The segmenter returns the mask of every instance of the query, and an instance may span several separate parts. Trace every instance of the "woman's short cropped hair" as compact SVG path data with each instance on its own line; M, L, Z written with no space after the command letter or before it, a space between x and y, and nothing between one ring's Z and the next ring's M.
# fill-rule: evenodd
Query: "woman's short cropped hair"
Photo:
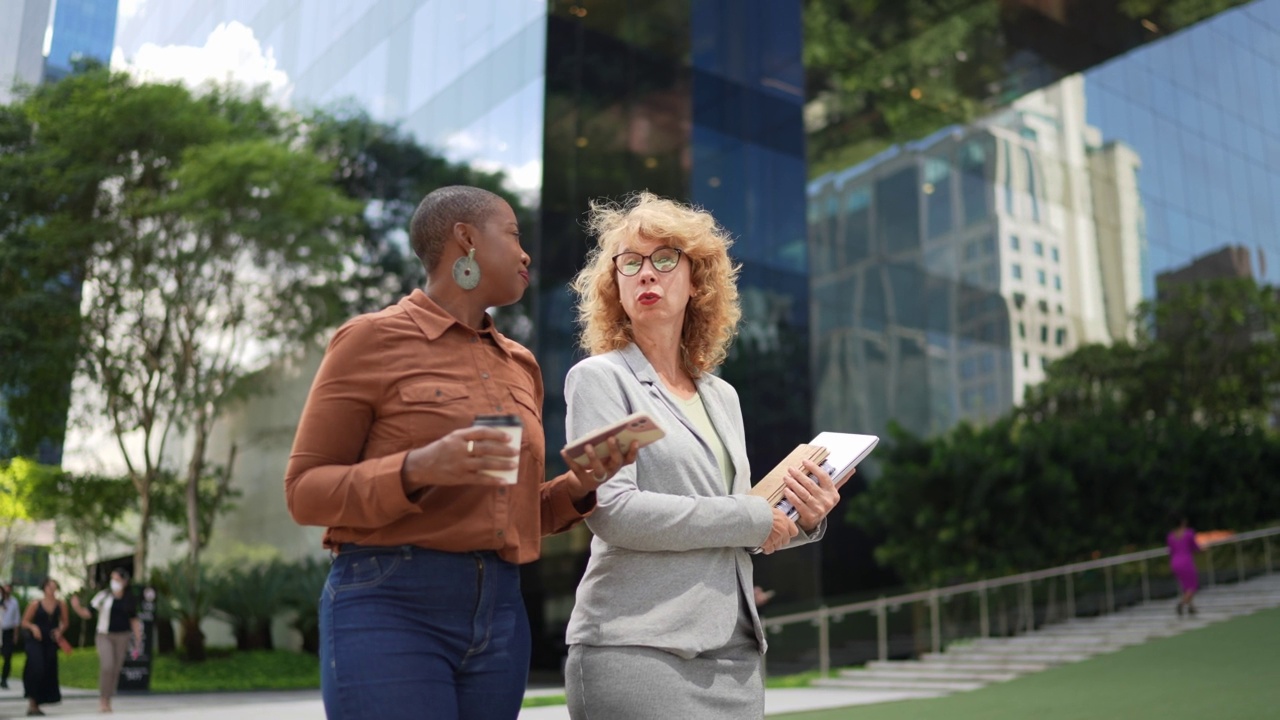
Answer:
M586 264L570 284L578 296L577 307L581 346L592 355L621 349L635 340L632 328L621 302L613 258L631 238L644 238L661 242L681 250L691 269L691 282L695 292L687 307L681 342L686 370L696 378L717 368L724 360L738 328L741 313L737 279L741 267L733 262L727 252L733 241L730 235L707 211L646 192L635 193L621 202L592 201L588 217L588 231L596 240L596 246L589 252Z
M443 253L444 246L456 223L462 222L477 226L482 224L504 200L497 194L480 188L468 186L447 186L436 189L423 198L416 210L410 224L410 246L429 273L435 270Z

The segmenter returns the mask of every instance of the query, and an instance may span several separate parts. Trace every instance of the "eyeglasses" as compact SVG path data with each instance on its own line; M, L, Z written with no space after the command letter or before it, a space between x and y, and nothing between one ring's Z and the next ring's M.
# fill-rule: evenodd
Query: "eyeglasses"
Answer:
M645 256L636 252L624 252L614 256L612 260L618 272L625 276L633 276L639 273L645 260L649 259L656 272L669 273L678 266L682 253L681 249L664 246Z

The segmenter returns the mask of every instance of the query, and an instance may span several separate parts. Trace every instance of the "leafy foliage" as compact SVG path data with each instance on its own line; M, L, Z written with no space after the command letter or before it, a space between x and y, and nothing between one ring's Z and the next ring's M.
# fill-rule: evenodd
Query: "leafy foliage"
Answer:
M463 163L452 163L428 150L394 125L378 122L358 108L338 107L314 112L306 121L306 141L309 149L332 165L331 181L346 197L357 203L361 211L352 215L347 230L357 241L357 258L344 300L349 313L377 311L424 284L425 274L420 262L408 246L407 228L420 200L430 191L447 185L469 185L487 189L507 199L522 224L528 220L528 213L517 197L505 189L503 173L482 171Z
M217 578L212 602L214 615L230 623L236 638L238 650L275 649L271 632L272 618L284 609L287 590L292 577L283 563L272 561L264 563L231 566L224 569Z
M319 620L318 597L326 583L331 564L314 557L309 557L283 568L286 578L282 596L283 606L293 612L292 627L301 635L303 650L315 654L319 654Z
M969 122L1030 91L1245 2L1239 0L1085 0L1070 3L1000 2L993 0L806 0L804 4L804 60L807 72L810 172L814 176L853 165L893 144L919 139L948 125Z
M200 623L211 614L216 593L216 585L213 575L206 566L194 563L188 558L173 562L165 567L154 570L151 577L151 584L157 591L161 607L158 613L161 617L176 620L181 630L181 640L184 658L194 662L203 662L207 657L205 636Z
M88 391L80 420L106 422L114 433L139 499L140 526L134 570L144 571L152 519L151 492L166 471L166 448L173 437L185 433L194 443L185 473L188 540L193 555L202 542L199 502L211 424L228 404L257 390L251 382L256 371L297 348L343 315L341 296L353 251L343 229L360 208L331 184L332 164L303 149L299 119L267 106L260 97L217 88L196 96L182 86L144 83L101 68L92 68L36 89L19 103L4 110L0 130L7 152L0 154L0 216L3 220L5 268L19 280L0 297L8 314L0 332L0 347L17 358L3 385L13 389L17 445L29 446L42 437L60 437L49 424L65 414L71 367L78 367ZM60 302L61 308L47 326L40 314ZM58 370L57 376L30 369L42 362Z
M1274 469L1280 466L1280 438L1272 427L1280 401L1280 334L1280 302L1274 288L1256 286L1250 281L1230 280L1187 285L1142 308L1147 329L1134 344L1084 347L1049 367L1048 377L1023 407L985 427L960 426L939 437L924 440L897 428L880 456L885 470L850 504L853 522L883 538L876 557L910 583L922 586L1023 571L1159 543L1175 514L1186 514L1197 526L1242 529L1276 521L1280 495Z

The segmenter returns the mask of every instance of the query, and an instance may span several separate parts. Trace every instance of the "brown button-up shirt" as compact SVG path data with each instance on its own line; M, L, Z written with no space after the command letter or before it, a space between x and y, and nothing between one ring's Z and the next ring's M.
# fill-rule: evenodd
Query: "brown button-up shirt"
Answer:
M543 391L540 369L531 352L497 332L487 318L485 328L478 332L460 323L418 290L392 307L350 320L335 333L315 378L298 426L285 478L287 505L299 524L326 526L325 547L334 548L346 543L380 546L413 545L450 552L493 550L510 563L527 563L539 557L541 535L564 531L583 519L570 498L566 474L543 484L545 454L541 411ZM407 497L400 474L408 451L428 444L460 428L470 426L476 414L517 414L523 422L517 484L497 486L433 486Z

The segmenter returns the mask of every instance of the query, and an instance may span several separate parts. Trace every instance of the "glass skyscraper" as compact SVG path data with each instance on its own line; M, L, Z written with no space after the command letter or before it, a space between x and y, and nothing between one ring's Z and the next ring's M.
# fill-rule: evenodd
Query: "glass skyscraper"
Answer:
M109 63L114 45L118 4L116 0L57 0L53 7L53 25L45 68L45 77L52 80L63 76L71 71L78 60L91 60L105 64Z
M571 298L566 287L589 247L580 222L590 200L644 189L704 205L735 235L746 321L723 372L742 394L751 460L758 475L818 429L882 433L892 420L921 435L942 432L962 421L986 422L1018 404L1049 363L1086 343L1111 343L1131 336L1133 307L1155 294L1156 279L1225 271L1275 283L1280 209L1280 0L1218 3L1116 3L1097 0L967 0L940 10L893 2L845 3L828 0L655 0L643 4L600 0L224 0L145 3L136 17L122 18L116 40L127 59L170 46L204 46L232 31L250 36L262 62L286 75L292 104L301 107L352 101L454 160L504 172L536 221L526 234L534 265L526 340L540 357L547 393L544 416L549 449L563 441L562 378L577 357ZM827 540L817 546L760 560L758 579L776 593L770 613L875 591L886 579L870 560L869 541L845 524L837 508ZM546 541L544 558L524 573L540 670L557 671L575 584L585 564L586 529ZM309 377L301 377L253 419L258 444L241 460L245 508L285 518L278 482ZM260 538L283 547L317 547L278 535L291 527ZM268 523L239 524L241 541L252 542ZM770 667L784 667L787 652L781 646Z
M50 0L13 0L0 9L0 68L0 102L5 103L15 99L11 91L14 84L35 85L42 81L56 81L72 70L75 63L83 60L108 64L115 43L117 0L62 0L52 4ZM50 393L48 388L28 388L0 387L0 458L7 458L20 451L30 452L31 448L10 447L21 444L14 440L7 405L17 396L30 392ZM42 438L35 449L36 460L57 466L62 460L61 436ZM43 362L20 350L8 361L19 363ZM67 397L72 379L69 374L65 378L66 387L56 392L59 397ZM63 424L66 415L64 406L61 418L55 418L53 424ZM42 54L47 40L49 55Z

